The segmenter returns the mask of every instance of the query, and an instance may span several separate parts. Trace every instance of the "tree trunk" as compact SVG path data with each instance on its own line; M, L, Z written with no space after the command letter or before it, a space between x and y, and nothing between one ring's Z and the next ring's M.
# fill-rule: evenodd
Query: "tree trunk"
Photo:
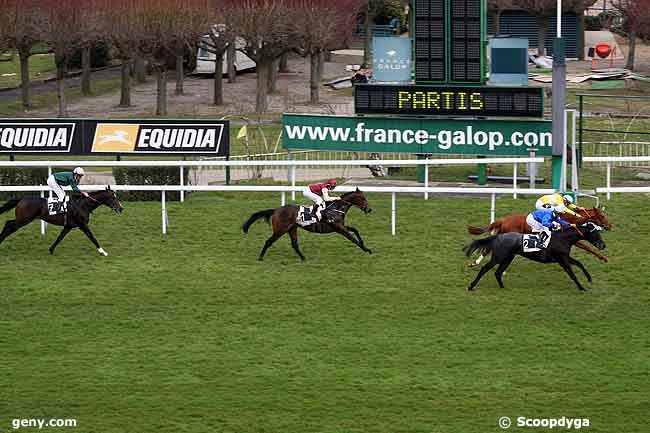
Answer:
M548 17L538 17L538 56L542 56L546 55L545 47L547 30L548 28Z
M57 87L58 109L58 117L67 117L66 103L65 94L65 78L67 70L66 65L57 65Z
M156 115L161 116L167 115L167 72L164 66L156 70L157 78L157 98Z
M625 68L633 71L634 69L635 60L636 42L636 32L631 30L628 37L629 45L628 53Z
M267 95L269 70L272 63L272 61L258 61L256 67L257 78L256 101L256 113L263 113L267 111L268 107Z
M269 66L270 70L268 72L268 90L267 88L268 93L275 93L277 90L278 67L279 63L279 58L272 60Z
M140 56L136 56L134 61L135 77L137 82L141 84L145 83L146 81L146 76L145 63L144 59Z
M130 62L124 59L121 68L121 90L120 107L131 107L131 87Z
M279 65L279 72L281 73L285 73L289 72L288 65L288 53L284 53L280 58Z
M215 64L214 85L213 104L216 106L223 105L223 72L222 74L224 52L216 53Z
M86 46L82 48L82 67L81 86L81 90L82 94L87 96L91 94L91 46Z
M312 52L310 55L310 102L316 105L319 101L319 87L320 82L319 75L319 66L320 52Z
M502 10L498 10L491 13L493 21L494 35L497 36L500 34L500 21Z
M370 11L370 1L368 1L368 5L365 16L364 25L364 50L363 67L368 69L370 62L370 55L372 36L372 29Z
M227 67L228 83L234 83L236 80L236 70L235 66L236 56L236 51L235 42L233 41L228 45L227 52Z
M184 56L182 55L176 55L176 88L175 92L178 96L184 94L184 66L183 68Z
M31 108L31 91L30 84L29 65L30 49L26 50L19 50L19 54L21 74L22 103L24 109Z

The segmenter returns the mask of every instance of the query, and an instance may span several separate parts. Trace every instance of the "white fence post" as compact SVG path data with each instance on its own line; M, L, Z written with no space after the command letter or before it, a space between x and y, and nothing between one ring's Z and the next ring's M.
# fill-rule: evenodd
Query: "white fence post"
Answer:
M167 234L167 222L166 201L166 192L163 190L161 194L162 210L162 232L163 234Z
M396 193L392 191L391 197L392 195L391 206L391 230L392 236L396 236Z
M428 188L429 184L429 164L427 163L424 168L425 172L425 180L424 184L425 188ZM428 192L429 191L425 190L424 197L425 200L428 200Z
M513 165L513 198L517 200L517 165L515 162Z
M285 206L286 204L286 192L283 191L281 194L281 207Z
M293 165L291 167L291 186L294 187L296 186L296 167L297 166ZM292 202L296 200L296 195L295 190L292 190L291 195Z
M183 187L184 185L184 167L182 164L180 167L180 187ZM180 202L183 203L184 201L185 196L185 192L186 191L182 190L180 192Z
M495 221L496 209L496 195L497 194L493 193L491 195L491 202L490 219L490 223L492 223Z
M47 223L45 221L41 220L41 234L43 237L46 233L46 225ZM40 195L40 196L43 200L44 196L44 192L45 191L41 190ZM41 184L40 186L42 186Z
M52 166L48 166L48 179L52 174ZM52 197L52 192L50 189L48 197L51 199Z
M611 187L611 161L608 161L607 163L606 182L606 186L608 190L606 196L608 201L611 197L611 194L609 190Z

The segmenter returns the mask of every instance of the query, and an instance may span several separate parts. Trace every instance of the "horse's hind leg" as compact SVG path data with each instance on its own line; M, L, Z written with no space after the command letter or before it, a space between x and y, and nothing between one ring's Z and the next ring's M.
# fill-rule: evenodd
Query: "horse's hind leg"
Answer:
M513 257L507 259L501 263L500 262L499 266L495 272L495 276L500 287L501 288L505 288L502 279L502 277L505 272L505 271L512 262L513 261L515 256L511 256Z
M300 258L304 261L305 257L300 250L298 242L297 226L293 226L289 233L291 239L291 243L293 248Z
M262 261L267 251L273 243L279 239L285 233L276 234L278 233L273 233L273 235L267 239L264 246L259 255L258 260Z
M16 221L17 220L10 220L6 222L2 231L0 234L0 243L1 243L9 236L21 228L24 224L23 225L19 225Z
M49 249L50 254L53 255L57 246L65 237L71 230L73 228L66 226L65 226L60 233L55 241L51 246Z
M571 264L576 266L581 269L590 284L592 281L592 277L583 265L582 263L575 259L569 256L568 259Z
M496 260L493 255L491 259L491 260L481 268L481 269L476 277L468 287L467 289L468 291L472 291L476 285L485 273L486 273L491 269L497 264Z

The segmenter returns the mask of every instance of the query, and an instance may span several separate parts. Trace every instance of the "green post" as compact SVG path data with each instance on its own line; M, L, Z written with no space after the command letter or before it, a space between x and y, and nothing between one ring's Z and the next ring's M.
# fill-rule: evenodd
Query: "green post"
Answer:
M552 169L551 174L552 184L552 188L556 190L560 190L560 185L562 169L562 155L552 155Z
M422 183L426 182L425 181L425 166L423 165L418 165L417 168L417 182ZM426 159L427 155L425 154L416 154L416 158L419 160L424 159Z
M479 163L477 167L478 170L477 175L477 182L479 186L485 186L487 183L487 169L486 164L482 163ZM485 156L478 156L478 158L485 158Z

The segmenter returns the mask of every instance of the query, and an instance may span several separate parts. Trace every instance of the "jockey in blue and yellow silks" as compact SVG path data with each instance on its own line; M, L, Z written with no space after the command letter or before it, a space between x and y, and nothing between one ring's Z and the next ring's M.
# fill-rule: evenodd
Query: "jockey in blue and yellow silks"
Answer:
M531 227L533 233L539 233L539 239L544 248L547 246L547 240L550 238L552 229L557 229L571 226L575 226L563 220L559 216L559 212L549 209L540 209L542 210L537 210L529 214L526 219L526 223Z

